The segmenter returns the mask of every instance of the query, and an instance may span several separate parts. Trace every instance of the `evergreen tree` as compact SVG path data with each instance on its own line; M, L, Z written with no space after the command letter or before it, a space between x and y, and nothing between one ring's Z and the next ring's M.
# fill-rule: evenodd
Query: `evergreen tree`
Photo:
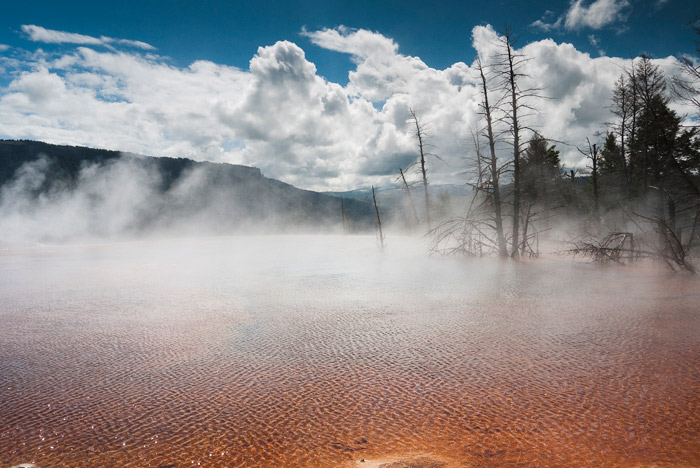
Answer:
M549 145L547 140L537 133L529 142L527 147L523 153L521 161L521 174L523 198L533 203L540 202L547 203L547 197L552 191L554 183L560 179L561 168L560 163L559 152L554 145Z
M621 146L618 144L614 133L609 132L606 137L603 148L601 151L600 168L600 172L602 176L613 176L617 178L624 175L624 159Z

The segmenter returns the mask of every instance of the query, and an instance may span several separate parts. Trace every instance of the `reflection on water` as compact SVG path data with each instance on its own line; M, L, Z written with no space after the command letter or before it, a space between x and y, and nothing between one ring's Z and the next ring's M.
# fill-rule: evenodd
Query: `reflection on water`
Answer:
M289 237L138 242L77 248L41 248L0 255L0 468L30 461L44 467L340 467L563 466L677 467L700 466L700 283L696 279L635 270L603 270L562 261L465 263L427 257L407 241L394 240L386 254L379 254L371 237Z

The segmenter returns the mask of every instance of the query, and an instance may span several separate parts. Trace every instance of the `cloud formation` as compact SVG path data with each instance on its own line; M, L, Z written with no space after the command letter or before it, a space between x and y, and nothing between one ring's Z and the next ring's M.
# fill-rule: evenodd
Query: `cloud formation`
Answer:
M480 127L478 75L470 64L459 62L441 70L430 67L419 58L401 54L397 42L377 32L340 27L302 32L315 46L349 55L354 64L345 87L321 77L300 46L287 40L259 48L246 70L200 60L184 68L173 66L167 58L137 50L96 49L84 44L58 53L16 51L0 68L10 84L0 90L0 137L36 139L59 144L82 145L146 154L245 164L259 167L265 175L305 188L317 190L340 190L393 183L399 168L404 168L418 157L412 127L407 124L409 106L416 110L430 137L431 150L446 161L431 160L430 173L433 183L463 182L471 147L471 130ZM539 111L527 122L549 137L574 146L559 145L565 165L582 164L575 147L605 128L604 122L612 120L608 107L614 81L631 62L611 57L592 57L568 44L547 39L522 46L518 51L529 58L523 70L528 76L522 86L541 88L544 99L532 103ZM472 45L488 64L497 58L499 35L489 26L476 26L472 32ZM656 61L668 74L675 73L675 58Z
M588 37L589 42L598 52L600 56L604 56L606 51L602 49L600 43L600 39L594 34L589 34Z
M75 44L109 46L117 44L148 50L156 50L153 46L141 41L122 39L116 39L104 36L98 38L86 35L53 30L34 25L22 25L22 30L28 37L31 41L56 44L66 43Z
M628 16L630 4L629 0L595 0L588 5L584 4L584 0L574 0L565 14L561 16L557 17L550 11L545 12L543 18L532 23L531 26L546 32L563 28L570 31L575 31L583 29L589 29L598 30L616 23L625 22Z
M587 6L583 5L583 0L576 0L570 7L566 14L565 26L567 29L574 30L585 28L596 29L600 29L613 23L625 20L627 16L626 9L630 5L628 0L596 0Z

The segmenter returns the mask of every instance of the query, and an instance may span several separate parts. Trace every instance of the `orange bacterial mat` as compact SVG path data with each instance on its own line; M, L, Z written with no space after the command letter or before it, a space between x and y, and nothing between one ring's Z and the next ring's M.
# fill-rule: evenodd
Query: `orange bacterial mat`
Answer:
M700 467L700 282L694 278L633 269L600 269L593 266L546 260L528 263L468 262L429 258L397 240L385 255L377 252L372 238L299 236L139 242L78 248L47 248L0 254L0 468L31 462L43 468L172 468L191 467L312 468L591 467Z

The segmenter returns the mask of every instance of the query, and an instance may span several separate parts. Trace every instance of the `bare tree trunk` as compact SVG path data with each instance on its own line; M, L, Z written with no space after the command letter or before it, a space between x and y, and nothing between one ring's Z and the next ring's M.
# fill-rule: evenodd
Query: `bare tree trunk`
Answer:
M524 218L523 223L523 227L521 247L521 255L525 255L528 244L528 229L530 220L532 204L527 202L527 211Z
M518 101L516 83L516 75L514 67L515 58L512 47L510 33L507 31L504 37L507 56L508 89L511 99L511 130L513 138L513 220L512 245L511 258L518 258L519 254L519 231L520 209L520 198L521 194L520 183L520 130L518 118Z
M628 140L629 151L630 155L629 166L629 177L630 185L637 176L635 173L636 165L638 162L636 159L636 145L637 147L636 138L637 138L636 131L638 108L638 103L637 88L634 84L635 78L635 67L633 62L631 66L631 74L630 79L632 83L631 90L632 93L631 98L631 103L632 107L631 112L631 127Z
M493 195L495 223L499 256L503 257L507 257L507 248L503 230L502 211L502 207L499 183L499 174L495 148L495 140L493 130L491 110L488 99L487 85L480 58L477 55L477 66L479 70L482 82L482 90L484 98L483 107L487 125L487 135L490 153L490 170Z
M667 196L667 208L669 215L669 227L672 232L681 240L681 231L677 227L677 215L676 204L674 200L669 196Z
M405 187L409 201L414 217L417 226L418 222L419 224L419 219L416 208L413 202L413 200L410 193L410 188L406 180L405 175L402 169L400 168L399 167L401 177Z
M585 155L593 163L590 167L592 171L593 198L594 202L594 211L593 215L597 222L600 218L599 211L599 193L598 170L599 157L597 144L591 144L589 138L586 138L588 146L588 152L585 152L579 148L577 148L581 154Z
M343 230L343 234L347 234L346 214L345 208L344 205L344 201L343 197L340 198L341 204L341 211Z
M616 87L613 96L613 113L620 118L619 132L620 138L620 163L622 168L623 178L623 191L626 197L629 197L630 171L626 157L627 129L631 110L630 105L631 97L627 82L625 80L625 74L623 73L616 83Z
M599 218L599 195L598 172L598 158L597 145L593 143L591 152L592 168L593 195L594 199L594 214L597 221Z
M629 181L629 174L628 167L625 155L625 133L623 129L621 132L621 138L620 157L623 170L623 181L624 185L623 189L626 196L630 195L629 194L629 187L628 189Z
M484 188L484 175L482 163L483 156L481 151L481 147L480 140L477 133L476 134L472 129L471 133L474 146L476 154L477 172L477 179L476 190L479 191Z
M423 129L419 123L418 117L413 109L409 109L416 127L416 135L418 139L420 155L420 164L423 182L425 203L425 219L428 231L431 229L431 223L429 199L427 172L425 161L426 160L425 156L424 139Z
M384 247L384 237L382 229L381 221L378 209L378 206L376 198L374 186L372 186L372 192L374 205L377 219L377 223L379 235L380 247L383 251Z

